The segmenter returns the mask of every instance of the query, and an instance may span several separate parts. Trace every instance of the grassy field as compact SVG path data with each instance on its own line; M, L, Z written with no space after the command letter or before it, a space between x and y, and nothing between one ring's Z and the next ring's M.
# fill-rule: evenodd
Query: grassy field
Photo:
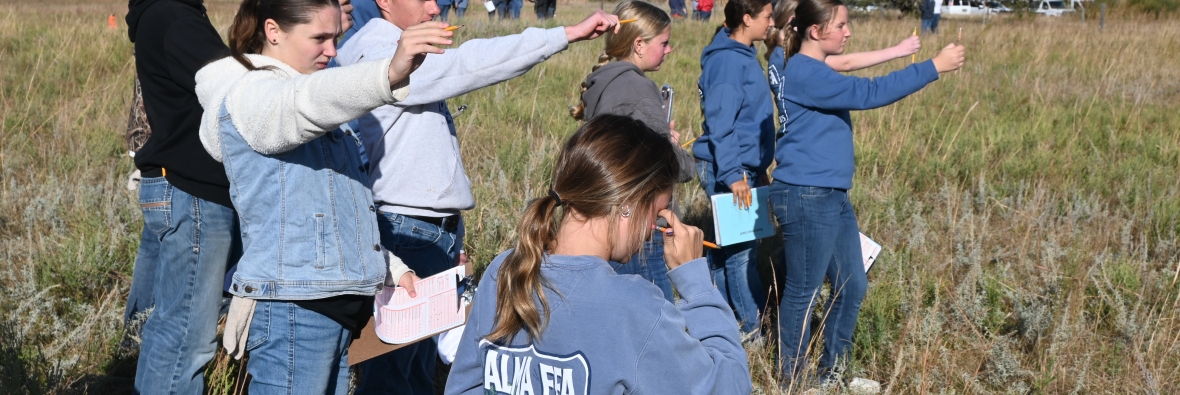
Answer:
M893 106L854 114L859 164L852 196L863 230L886 247L871 279L855 338L855 373L881 381L887 393L922 394L1180 393L1180 270L1180 67L1180 25L1174 17L1140 17L1111 11L1101 32L1093 11L1087 24L1075 16L1052 19L1016 15L986 20L942 20L946 33L962 24L968 66ZM106 15L126 13L124 2L101 0L87 4L54 0L0 6L0 393L129 393L136 349L121 348L122 312L141 224L135 193L124 188L131 165L120 135L125 126L135 64L125 28L107 30ZM451 100L450 108L468 107L456 118L465 162L475 188L477 207L468 214L467 252L482 265L510 245L517 215L526 200L543 192L559 142L577 127L566 111L602 48L599 42L579 43L518 79ZM686 137L699 135L701 118L695 92L700 52L719 20L676 23L673 33L674 53L651 79L677 87L676 124ZM854 20L850 51L891 46L911 32L918 20L863 16ZM772 347L755 344L748 349L757 393L778 394ZM521 23L489 23L482 15L468 15L460 39L508 34L536 24L527 5ZM241 384L240 365L221 356L207 373L211 393L234 393ZM677 190L690 220L703 224L705 200L695 183ZM553 26L578 20L599 4L562 2ZM224 34L237 3L220 0L207 3L214 23ZM924 36L921 58L929 58L954 36ZM857 74L875 76L909 64L904 58ZM763 263L764 278L773 278L772 265Z

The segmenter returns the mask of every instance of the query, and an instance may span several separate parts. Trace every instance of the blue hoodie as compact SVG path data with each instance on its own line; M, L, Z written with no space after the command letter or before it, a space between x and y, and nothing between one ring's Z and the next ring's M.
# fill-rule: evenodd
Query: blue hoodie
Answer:
M774 156L774 110L770 91L754 47L737 42L729 37L730 28L722 28L715 36L711 44L703 50L701 61L702 73L698 83L704 121L702 127L703 133L693 146L693 153L696 158L713 163L717 166L717 179L727 186L743 179L743 170L761 175L769 166Z
M795 185L844 189L851 189L855 166L852 127L849 110L867 110L891 104L917 91L940 77L932 61L917 63L878 78L863 78L844 75L837 72L823 62L802 54L795 54L782 69L778 98L786 114L785 132L778 140L775 155L777 166L772 175L775 180Z
M530 342L523 329L506 345L485 340L495 324L497 283L501 265L509 251L493 259L483 275L445 389L445 394L536 394L749 394L752 390L746 354L742 347L733 313L712 283L705 258L696 259L668 272L668 276L683 298L675 305L669 303L655 285L635 275L618 275L601 257L548 255L541 267L549 309L547 325L539 337Z

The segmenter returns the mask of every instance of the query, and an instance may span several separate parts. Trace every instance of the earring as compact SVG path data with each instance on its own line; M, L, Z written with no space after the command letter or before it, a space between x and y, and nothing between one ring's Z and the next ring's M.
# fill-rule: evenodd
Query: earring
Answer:
M631 215L631 211L629 206L624 206L621 212L621 216L625 218L629 218Z
M277 40L271 40L271 44L273 45L277 45Z

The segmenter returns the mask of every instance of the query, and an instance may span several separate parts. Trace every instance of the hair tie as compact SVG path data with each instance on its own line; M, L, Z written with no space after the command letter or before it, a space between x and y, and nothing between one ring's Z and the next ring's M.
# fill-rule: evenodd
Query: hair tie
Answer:
M549 195L557 202L557 206L562 206L563 202L557 192L551 188L549 191Z

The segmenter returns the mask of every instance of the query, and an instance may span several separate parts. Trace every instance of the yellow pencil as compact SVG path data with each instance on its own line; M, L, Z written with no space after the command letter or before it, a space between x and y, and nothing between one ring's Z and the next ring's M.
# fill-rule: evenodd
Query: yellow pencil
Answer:
M653 226L658 230L665 233L668 237L673 235L672 229L658 226ZM719 249L719 246L713 243L706 241L702 241L703 245L706 247L714 249Z
M443 29L446 31L454 31L458 29L462 28L466 25L454 25Z
M911 55L911 63L915 63L916 61L916 53ZM918 32L918 30L916 27L913 32L913 36L917 36Z
M699 136L697 137L692 139L685 143L681 144L681 147L685 149L686 149L694 142L699 138Z
M635 18L631 18L633 19L629 19L621 20L620 19L619 24L625 24L635 22L639 19Z

